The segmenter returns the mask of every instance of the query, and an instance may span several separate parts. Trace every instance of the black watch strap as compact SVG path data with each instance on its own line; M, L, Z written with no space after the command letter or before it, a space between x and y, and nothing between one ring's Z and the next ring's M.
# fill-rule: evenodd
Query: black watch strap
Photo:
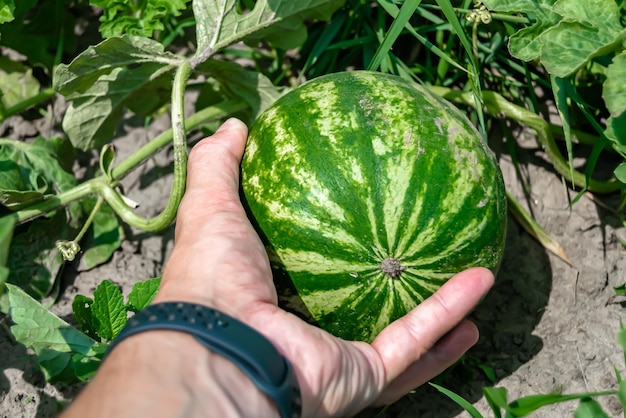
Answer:
M129 319L126 325L109 347L108 353L124 338L144 331L155 330L175 330L190 334L198 341L210 350L223 356L239 367L263 393L275 402L282 418L301 417L301 398L298 383L292 367L288 360L279 353L272 343L256 330L230 316L203 305L179 302L167 302L148 306Z

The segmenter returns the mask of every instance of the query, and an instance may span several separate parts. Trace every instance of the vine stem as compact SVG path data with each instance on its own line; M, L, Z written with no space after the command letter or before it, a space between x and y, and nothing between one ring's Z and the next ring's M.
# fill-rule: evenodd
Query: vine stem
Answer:
M22 101L14 105L3 110L0 115L0 121L4 120L10 116L17 114L39 103L49 99L56 95L56 91L51 87L42 90L37 94Z
M14 219L16 223L20 224L24 223L92 194L101 194L104 189L109 189L104 193L117 193L110 187L111 181L105 175L101 175L78 185L66 191L50 197L6 216ZM159 150L172 142L174 129L170 128L159 135L114 167L111 172L112 179L118 181L149 157ZM218 119L248 108L247 104L240 100L236 99L226 101L214 106L203 109L185 119L185 129L190 130L196 128L209 121Z
M536 131L538 141L545 151L553 166L558 173L564 177L571 180L574 185L596 193L610 193L620 190L622 184L615 179L600 181L592 178L588 180L585 174L575 170L570 170L570 166L561 153L554 139L550 124L541 117L526 109L510 102L496 92L485 90L482 91L484 105L489 113L495 117L507 117ZM427 86L430 91L448 100L470 106L476 106L472 93L460 91L438 86Z
M126 204L121 195L108 184L103 184L101 189L100 194L116 213L127 223L132 226L148 232L159 231L168 226L174 219L180 202L185 190L187 171L187 152L186 135L184 121L184 94L186 85L191 69L190 61L184 61L178 68L173 82L171 116L173 137L174 159L174 178L172 188L165 208L156 216L152 218L146 218L134 212L132 208Z

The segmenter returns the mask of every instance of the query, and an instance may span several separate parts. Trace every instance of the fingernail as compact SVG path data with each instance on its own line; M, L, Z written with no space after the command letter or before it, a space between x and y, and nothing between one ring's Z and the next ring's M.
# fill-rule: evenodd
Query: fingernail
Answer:
M229 130L235 127L235 126L244 123L239 120L235 118L230 118L224 122L217 130L216 133L225 130Z

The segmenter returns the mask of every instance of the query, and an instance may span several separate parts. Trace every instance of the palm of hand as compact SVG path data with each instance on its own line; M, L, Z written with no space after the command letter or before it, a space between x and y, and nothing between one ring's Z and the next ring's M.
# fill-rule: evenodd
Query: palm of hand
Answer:
M464 272L452 279L436 294L405 317L386 328L372 344L344 341L306 323L277 307L277 297L267 256L260 240L247 219L238 197L239 165L245 145L247 131L242 123L233 120L211 138L195 146L190 156L187 192L179 210L174 250L163 275L162 287L155 301L188 300L211 306L240 319L260 331L290 360L296 371L303 396L305 416L341 416L354 414L369 405L389 403L438 374L451 364L477 340L477 331L474 325L462 320L493 283L493 276L485 269L474 269Z

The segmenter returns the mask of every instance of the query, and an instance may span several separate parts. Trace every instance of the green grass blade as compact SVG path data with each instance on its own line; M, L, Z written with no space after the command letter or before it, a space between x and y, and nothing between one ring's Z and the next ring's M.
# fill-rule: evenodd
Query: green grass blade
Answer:
M387 56L393 45L401 33L403 29L421 2L421 0L406 0L399 11L393 22L375 53L367 68L370 70L375 71L379 69L383 61ZM383 7L387 0L378 0L379 4Z
M571 127L569 115L569 110L567 100L567 80L563 78L551 75L550 78L556 106L562 122L564 136L566 144L567 154L570 171L570 180L573 185L574 172Z
M604 411L601 406L596 400L589 398L583 398L574 413L574 418L611 418Z
M507 197L509 210L511 213L528 233L539 241L546 249L554 254L570 265L574 265L561 246L546 230L542 228L532 216L507 192Z
M474 95L474 99L476 103L476 111L479 122L479 129L482 135L487 138L486 125L483 108L482 95L478 67L474 54L472 44L466 34L458 18L454 9L449 0L436 0L444 15L450 24L453 31L459 39L468 57L470 66L469 77L470 85Z
M501 418L502 409L508 407L507 394L507 389L500 387L483 387L483 393L490 407L494 413L495 418Z
M324 51L325 52L332 41L343 26L346 19L346 14L340 14L326 26L317 39L310 53L304 66L301 71L304 75L318 60Z
M421 43L429 50L443 60L442 62L446 62L454 66L461 71L466 72L466 69L464 68L455 61L447 54L431 42L425 37L420 34L407 22L404 27ZM396 19L401 11L395 4L384 0L379 0L380 5L392 18Z
M508 411L515 417L523 417L545 406L569 401L582 399L600 396L615 395L617 391L603 391L601 392L594 392L578 394L561 395L559 394L546 394L532 395L520 398L511 402L508 407Z
M476 408L469 402L460 396L449 390L443 387L433 383L428 383L440 392L448 397L468 412L472 418L484 418Z

